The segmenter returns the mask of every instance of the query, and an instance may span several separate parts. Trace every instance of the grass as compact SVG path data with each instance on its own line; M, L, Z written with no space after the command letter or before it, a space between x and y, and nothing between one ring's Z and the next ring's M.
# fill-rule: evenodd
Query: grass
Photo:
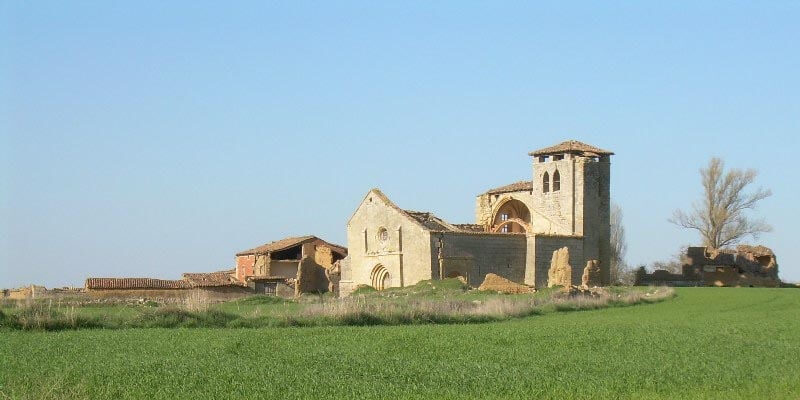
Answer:
M543 290L533 294L509 295L473 290L456 278L442 281L425 281L413 286L382 291L361 288L353 295L344 299L336 299L328 295L309 295L290 301L274 297L260 296L214 305L201 296L193 296L180 306L160 306L152 302L136 305L113 305L90 303L84 306L76 306L72 303L63 307L49 300L23 302L0 320L0 327L24 330L45 330L50 331L91 328L115 329L136 328L196 328L316 326L438 324L493 322L553 312L585 310L614 306L625 306L664 300L673 296L673 289L620 288L594 291L589 295L569 295L559 290Z
M155 398L509 398L675 399L682 398L752 399L797 399L800 393L800 291L789 289L707 288L681 288L673 300L632 307L612 307L580 312L552 313L485 324L433 324L390 326L334 326L302 328L212 329L207 328L34 331L0 330L0 398Z

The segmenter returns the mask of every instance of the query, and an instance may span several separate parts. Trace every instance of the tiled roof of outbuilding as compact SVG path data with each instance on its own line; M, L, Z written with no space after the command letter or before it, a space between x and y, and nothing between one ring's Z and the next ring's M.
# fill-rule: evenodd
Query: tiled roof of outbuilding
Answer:
M85 285L85 289L187 289L192 288L191 282L184 280L165 280L149 278L87 278Z
M553 146L548 147L533 151L528 154L531 156L540 156L567 153L573 153L584 154L594 156L611 155L615 154L610 151L601 149L579 141L573 140L568 140Z
M306 235L308 236L290 237L271 242L257 247L239 252L235 255L239 256L255 254L264 254L283 250L314 240L319 240L329 246L335 251L345 255L347 254L347 250L345 247L330 243L312 235Z

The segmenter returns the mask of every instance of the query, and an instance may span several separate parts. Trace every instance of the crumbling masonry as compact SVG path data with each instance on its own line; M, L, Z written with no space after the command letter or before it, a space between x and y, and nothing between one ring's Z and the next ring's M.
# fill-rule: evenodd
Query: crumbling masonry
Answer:
M572 266L561 284L578 286L582 283L583 267L590 260L597 260L599 284L609 283L610 191L610 157L614 153L577 141L567 141L557 145L531 152L533 178L486 191L476 197L475 221L471 224L451 224L430 213L400 209L377 188L368 192L348 222L348 262L342 264L339 286L341 295L347 295L359 285L369 285L379 289L412 285L422 280L461 277L474 286L480 284L486 275L491 273L514 282L534 287L548 287L548 276L554 251L566 248Z

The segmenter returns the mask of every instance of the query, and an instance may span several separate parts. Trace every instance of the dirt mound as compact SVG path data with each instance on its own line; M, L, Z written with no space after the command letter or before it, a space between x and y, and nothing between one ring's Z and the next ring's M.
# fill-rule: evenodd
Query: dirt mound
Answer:
M517 283L511 281L498 275L490 273L485 276L483 283L477 288L481 291L495 291L508 294L514 294L531 293L535 290L525 285Z

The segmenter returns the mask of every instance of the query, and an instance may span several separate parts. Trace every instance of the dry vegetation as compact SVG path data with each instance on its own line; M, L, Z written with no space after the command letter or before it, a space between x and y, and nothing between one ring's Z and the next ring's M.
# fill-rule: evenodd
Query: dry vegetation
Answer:
M120 329L124 328L225 327L335 326L352 325L381 325L475 323L498 321L554 312L586 310L659 301L672 297L675 292L669 288L610 288L571 294L558 289L549 289L530 294L505 295L494 292L488 293L470 289L459 280L427 281L411 287L387 290L379 292L364 287L349 298L338 299L327 296L307 296L291 301L261 296L217 305L213 305L203 296L191 296L181 305L162 306L152 303L137 306L123 305L109 305L61 306L50 301L21 302L12 307L0 308L0 327L23 330L59 330L89 328Z

